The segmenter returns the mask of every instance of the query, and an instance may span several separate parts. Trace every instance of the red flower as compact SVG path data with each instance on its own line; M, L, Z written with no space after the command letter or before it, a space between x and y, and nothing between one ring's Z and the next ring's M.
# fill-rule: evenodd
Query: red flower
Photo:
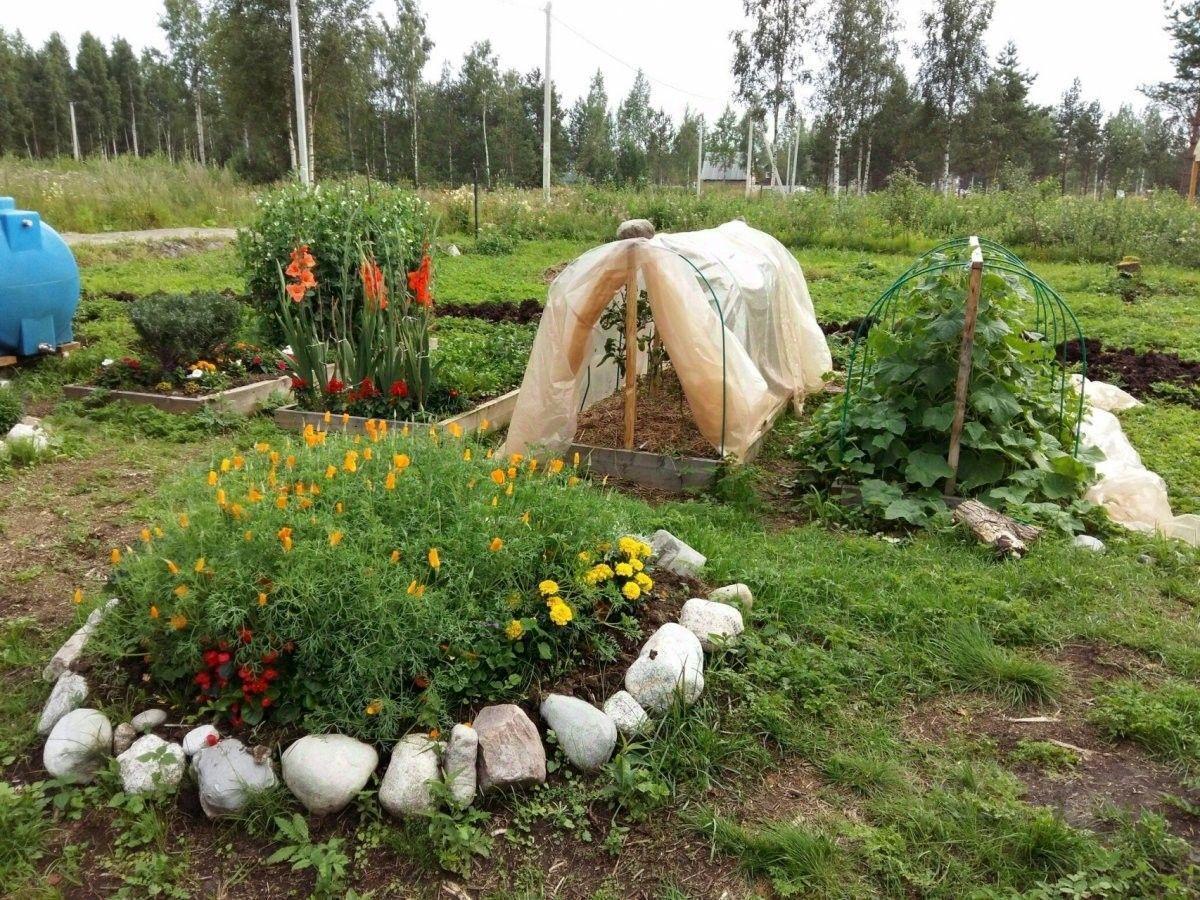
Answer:
M251 364L255 366L260 366L264 363L261 356L254 356L251 360Z
M452 398L457 398L459 395L459 391L453 388L449 390L449 396Z
M389 390L390 395L394 398L402 399L408 397L408 388L406 382L403 380L395 380L392 384Z
M218 663L222 665L229 662L231 660L231 656L229 652L223 652L218 653ZM225 642L222 642L222 646L225 646Z
M261 708L266 708L270 706L272 702L271 698L267 696L261 697L260 704Z
M210 733L205 737L205 742L207 746L214 746L220 741L219 736L215 733Z
M243 627L238 631L240 643L246 644L250 643L253 637L252 631Z
M203 657L206 666L214 668L220 664L220 661L218 651L209 649L209 650L204 652Z
M197 685L206 690L211 686L211 676L206 672L198 672L194 678L194 681Z
M285 361L281 359L276 362L276 367L278 371L283 371L288 367Z
M426 253L422 258L420 265L415 271L409 272L407 276L408 286L413 295L414 302L423 307L432 307L433 301L429 291L430 271L431 259Z
M308 387L306 380L300 377L293 375L291 379L291 388L296 391L303 390Z
M263 670L262 676L265 681L269 682L275 680L279 674L277 670L270 668Z
M337 378L332 378L328 381L326 389L328 393L333 394L339 393L343 391L345 387L345 384Z
M275 651L269 651L261 656L262 663L269 664L274 663L278 658L278 653Z
M287 293L294 303L300 303L303 299L308 289L301 283L290 283L286 285Z

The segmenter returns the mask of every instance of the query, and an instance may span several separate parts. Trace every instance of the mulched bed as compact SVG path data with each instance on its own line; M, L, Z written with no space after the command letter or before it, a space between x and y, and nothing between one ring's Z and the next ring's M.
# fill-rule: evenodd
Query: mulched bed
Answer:
M670 369L662 374L657 386L650 386L644 376L639 379L633 449L646 452L714 459L719 458L716 450L698 431L677 377ZM624 393L619 390L611 396L597 403L580 414L575 438L576 442L604 448L624 448Z
M518 301L491 300L476 302L467 302L441 301L436 304L436 315L481 319L493 322L510 322L525 324L538 321L542 313L542 306L539 300L531 298Z
M1143 352L1130 348L1109 348L1097 339L1085 339L1089 378L1118 384L1139 399L1158 398L1181 402L1200 409L1200 362L1185 360L1173 352L1149 351ZM1079 343L1072 341L1060 345L1058 349L1068 363L1077 363L1080 358ZM1155 385L1165 383L1183 389L1183 393L1163 391Z

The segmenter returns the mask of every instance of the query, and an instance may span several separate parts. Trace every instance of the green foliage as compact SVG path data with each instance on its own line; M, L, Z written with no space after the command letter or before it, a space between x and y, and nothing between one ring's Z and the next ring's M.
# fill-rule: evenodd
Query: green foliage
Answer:
M171 373L201 360L211 360L232 340L240 320L240 305L236 300L216 293L185 296L159 293L135 301L129 308L130 319L146 351L155 359L163 373Z
M996 644L987 634L977 627L963 625L953 630L941 643L944 664L951 681L968 690L977 690L992 694L1012 705L1046 702L1055 698L1061 693L1063 682L1062 672L1052 665L1040 660L1029 658Z
M278 817L274 820L281 846L265 860L266 865L290 863L293 871L313 870L316 879L313 891L315 896L326 897L333 896L342 892L351 860L343 849L345 842L344 838L334 837L318 844L312 841L307 822L301 814L294 812L290 818Z
M437 347L433 352L441 384L447 389L452 389L469 398L479 398L499 395L520 386L537 327L506 322L492 323L477 319L450 317L441 317L436 320Z
M696 816L696 826L710 837L715 848L736 857L744 870L753 875L769 877L780 896L827 896L837 894L843 863L838 847L829 837L801 824L774 822L758 828L748 828L706 810Z
M27 785L15 785L7 781L0 781L0 884L15 887L36 873L35 865L44 855L44 840L51 825L47 817L49 800L42 782Z
M922 524L943 515L940 485L952 474L945 455L954 414L954 393L964 316L967 268L957 266L918 277L901 291L894 320L874 324L847 386L848 414L841 396L825 402L794 452L810 466L800 483L829 485L840 479L860 479L863 503L883 519ZM1070 391L1062 401L1051 353L1044 344L1024 338L1019 306L1032 302L1017 277L984 270L958 476L959 493L982 498L985 502L1048 519L1069 530L1079 524L1059 506L1072 507L1092 474L1085 460L1072 457L1074 423Z
M434 809L426 818L425 840L432 849L440 868L466 878L470 876L477 857L485 859L490 857L493 845L492 836L484 829L491 817L490 813L472 806L462 807L458 806L448 785L440 781L431 784L431 793L436 804Z
M1128 678L1111 684L1106 692L1097 698L1090 719L1109 738L1133 740L1157 755L1191 770L1200 764L1200 689L1187 682L1170 680L1153 689Z
M475 241L472 247L472 253L488 256L504 256L513 253L517 245L517 241L510 235L493 226L485 226L481 231L479 237Z
M0 387L0 437L6 435L13 425L17 424L24 415L24 406L20 392L10 385L5 387Z
M1079 762L1079 755L1074 751L1047 741L1022 739L1017 742L1009 757L1012 762L1030 765L1044 770L1057 771L1073 769Z
M605 765L604 770L608 782L600 795L609 800L633 820L642 821L665 804L671 796L671 788L652 765L647 764L647 748L640 744L628 744Z

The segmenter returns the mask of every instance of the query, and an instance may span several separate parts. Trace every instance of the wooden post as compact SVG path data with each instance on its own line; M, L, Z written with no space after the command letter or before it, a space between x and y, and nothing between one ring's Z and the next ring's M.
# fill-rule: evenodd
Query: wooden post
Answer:
M1198 181L1200 181L1200 140L1197 144L1196 158L1193 161L1191 169L1189 188L1188 195L1189 202L1194 203L1196 200Z
M961 435L964 423L971 369L971 361L981 287L983 260L982 251L976 239L972 238L972 249L968 290L964 315L964 325L956 384L954 414L951 431L948 458L951 474L947 480L945 491L947 496L953 495L955 491L960 452Z
M637 310L639 297L637 273L637 268L632 262L632 248L631 251L631 262L627 277L625 301L625 351L624 443L625 449L633 449L636 412L637 360Z

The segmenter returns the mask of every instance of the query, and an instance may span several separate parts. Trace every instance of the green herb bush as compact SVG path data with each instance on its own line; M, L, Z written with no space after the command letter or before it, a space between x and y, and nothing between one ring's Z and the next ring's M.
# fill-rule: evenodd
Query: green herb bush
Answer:
M875 324L867 335L867 369L853 373L844 449L841 445L843 399L839 395L821 407L793 452L808 464L800 484L826 486L838 481L859 481L865 507L884 518L925 524L942 509L941 489L950 473L947 456L969 268L963 265L920 276L903 289L892 322ZM1087 452L1073 457L1075 394L1069 389L1064 402L1053 374L1053 350L1043 341L1027 338L1021 313L1033 303L1017 277L984 269L958 477L957 493L1072 528L1079 525L1065 508L1086 509L1078 498L1093 475Z
M236 299L217 293L209 293L188 295L157 293L132 302L129 309L130 319L146 352L156 361L162 373L171 373L201 360L212 360L232 341L240 323L241 305Z
M478 319L451 317L439 317L437 321L437 348L433 353L442 385L468 398L476 398L499 395L520 386L537 326L503 322L490 322Z
M427 204L410 192L350 180L307 187L293 183L258 197L257 212L250 224L238 234L237 248L249 291L268 313L271 322L281 288L281 272L289 265L293 250L305 244L316 261L312 272L326 299L339 299L350 306L345 313L352 316L362 295L355 287L359 281L363 252L389 270L404 272L416 270L431 237L432 221ZM331 303L321 324L324 333L330 332L334 313Z
M24 414L23 402L20 393L11 386L0 387L0 439L4 436L12 427L20 421Z
M631 577L617 564L634 542L619 540L623 524L604 494L583 487L564 461L494 460L482 440L450 434L404 434L374 426L363 440L337 434L338 420L331 417L334 433L310 431L302 438L213 459L169 489L135 550L118 550L110 590L122 600L106 618L97 645L114 660L131 661L178 704L252 725L268 715L280 722L303 720L311 730L334 729L370 740L391 741L415 724L443 727L465 713L463 705L523 695L532 679L570 669L581 655L611 659L614 631L635 628L630 614L654 587L646 571Z

